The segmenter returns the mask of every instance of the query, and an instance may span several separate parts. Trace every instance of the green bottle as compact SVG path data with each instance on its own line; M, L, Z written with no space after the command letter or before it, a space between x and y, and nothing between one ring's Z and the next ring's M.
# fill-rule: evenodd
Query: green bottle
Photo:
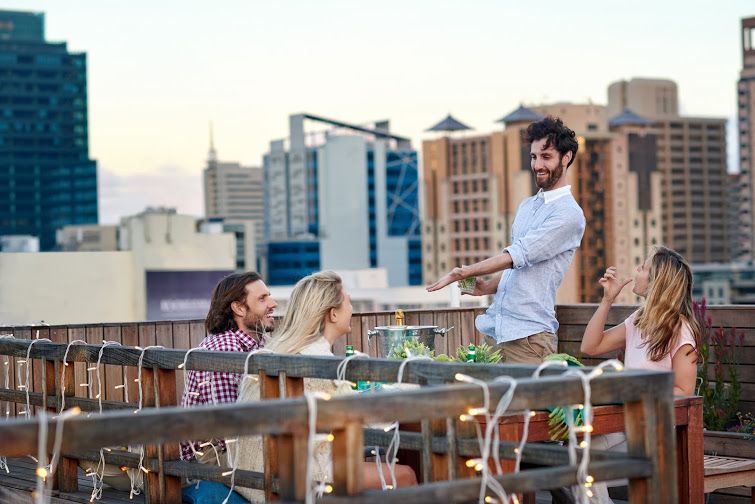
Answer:
M353 345L346 345L345 355L347 358L353 356L354 352ZM358 390L358 385L359 384L352 382L352 387L351 385L352 390Z
M474 344L470 343L469 348L468 346L467 362L475 362L476 358L476 349Z

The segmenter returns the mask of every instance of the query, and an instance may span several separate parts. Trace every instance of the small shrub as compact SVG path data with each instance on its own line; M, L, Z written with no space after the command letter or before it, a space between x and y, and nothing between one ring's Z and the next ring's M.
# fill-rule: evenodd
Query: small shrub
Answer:
M706 314L706 302L704 297L700 303L693 302L695 315L702 328L702 346L699 350L701 359L698 375L698 387L696 393L703 397L703 421L705 429L722 431L735 422L739 408L739 401L742 387L737 352L737 346L742 347L745 332L738 332L733 326L728 332L722 328L713 329L711 317ZM713 359L713 382L709 378L709 368Z

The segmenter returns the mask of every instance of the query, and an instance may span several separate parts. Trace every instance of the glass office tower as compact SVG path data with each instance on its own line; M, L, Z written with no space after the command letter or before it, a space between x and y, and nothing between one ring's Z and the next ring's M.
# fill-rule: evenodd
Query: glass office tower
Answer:
M55 231L65 225L98 223L96 162L89 158L88 133L86 53L69 53L65 43L47 43L44 38L44 14L0 10L0 235L31 235L39 237L41 251L55 249Z

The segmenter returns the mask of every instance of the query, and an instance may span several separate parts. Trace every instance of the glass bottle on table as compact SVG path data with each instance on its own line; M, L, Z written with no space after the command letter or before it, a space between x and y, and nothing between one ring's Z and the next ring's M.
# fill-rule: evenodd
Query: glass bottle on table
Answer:
M476 348L474 344L470 343L468 348L467 357L467 362L475 362L476 360Z

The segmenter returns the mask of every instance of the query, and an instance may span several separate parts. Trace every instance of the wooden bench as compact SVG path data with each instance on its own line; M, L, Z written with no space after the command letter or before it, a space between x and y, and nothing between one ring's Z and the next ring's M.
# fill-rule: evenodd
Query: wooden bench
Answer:
M755 503L755 460L722 456L705 455L704 458L704 488L705 493L709 493L719 489L739 486L750 487L752 503Z

